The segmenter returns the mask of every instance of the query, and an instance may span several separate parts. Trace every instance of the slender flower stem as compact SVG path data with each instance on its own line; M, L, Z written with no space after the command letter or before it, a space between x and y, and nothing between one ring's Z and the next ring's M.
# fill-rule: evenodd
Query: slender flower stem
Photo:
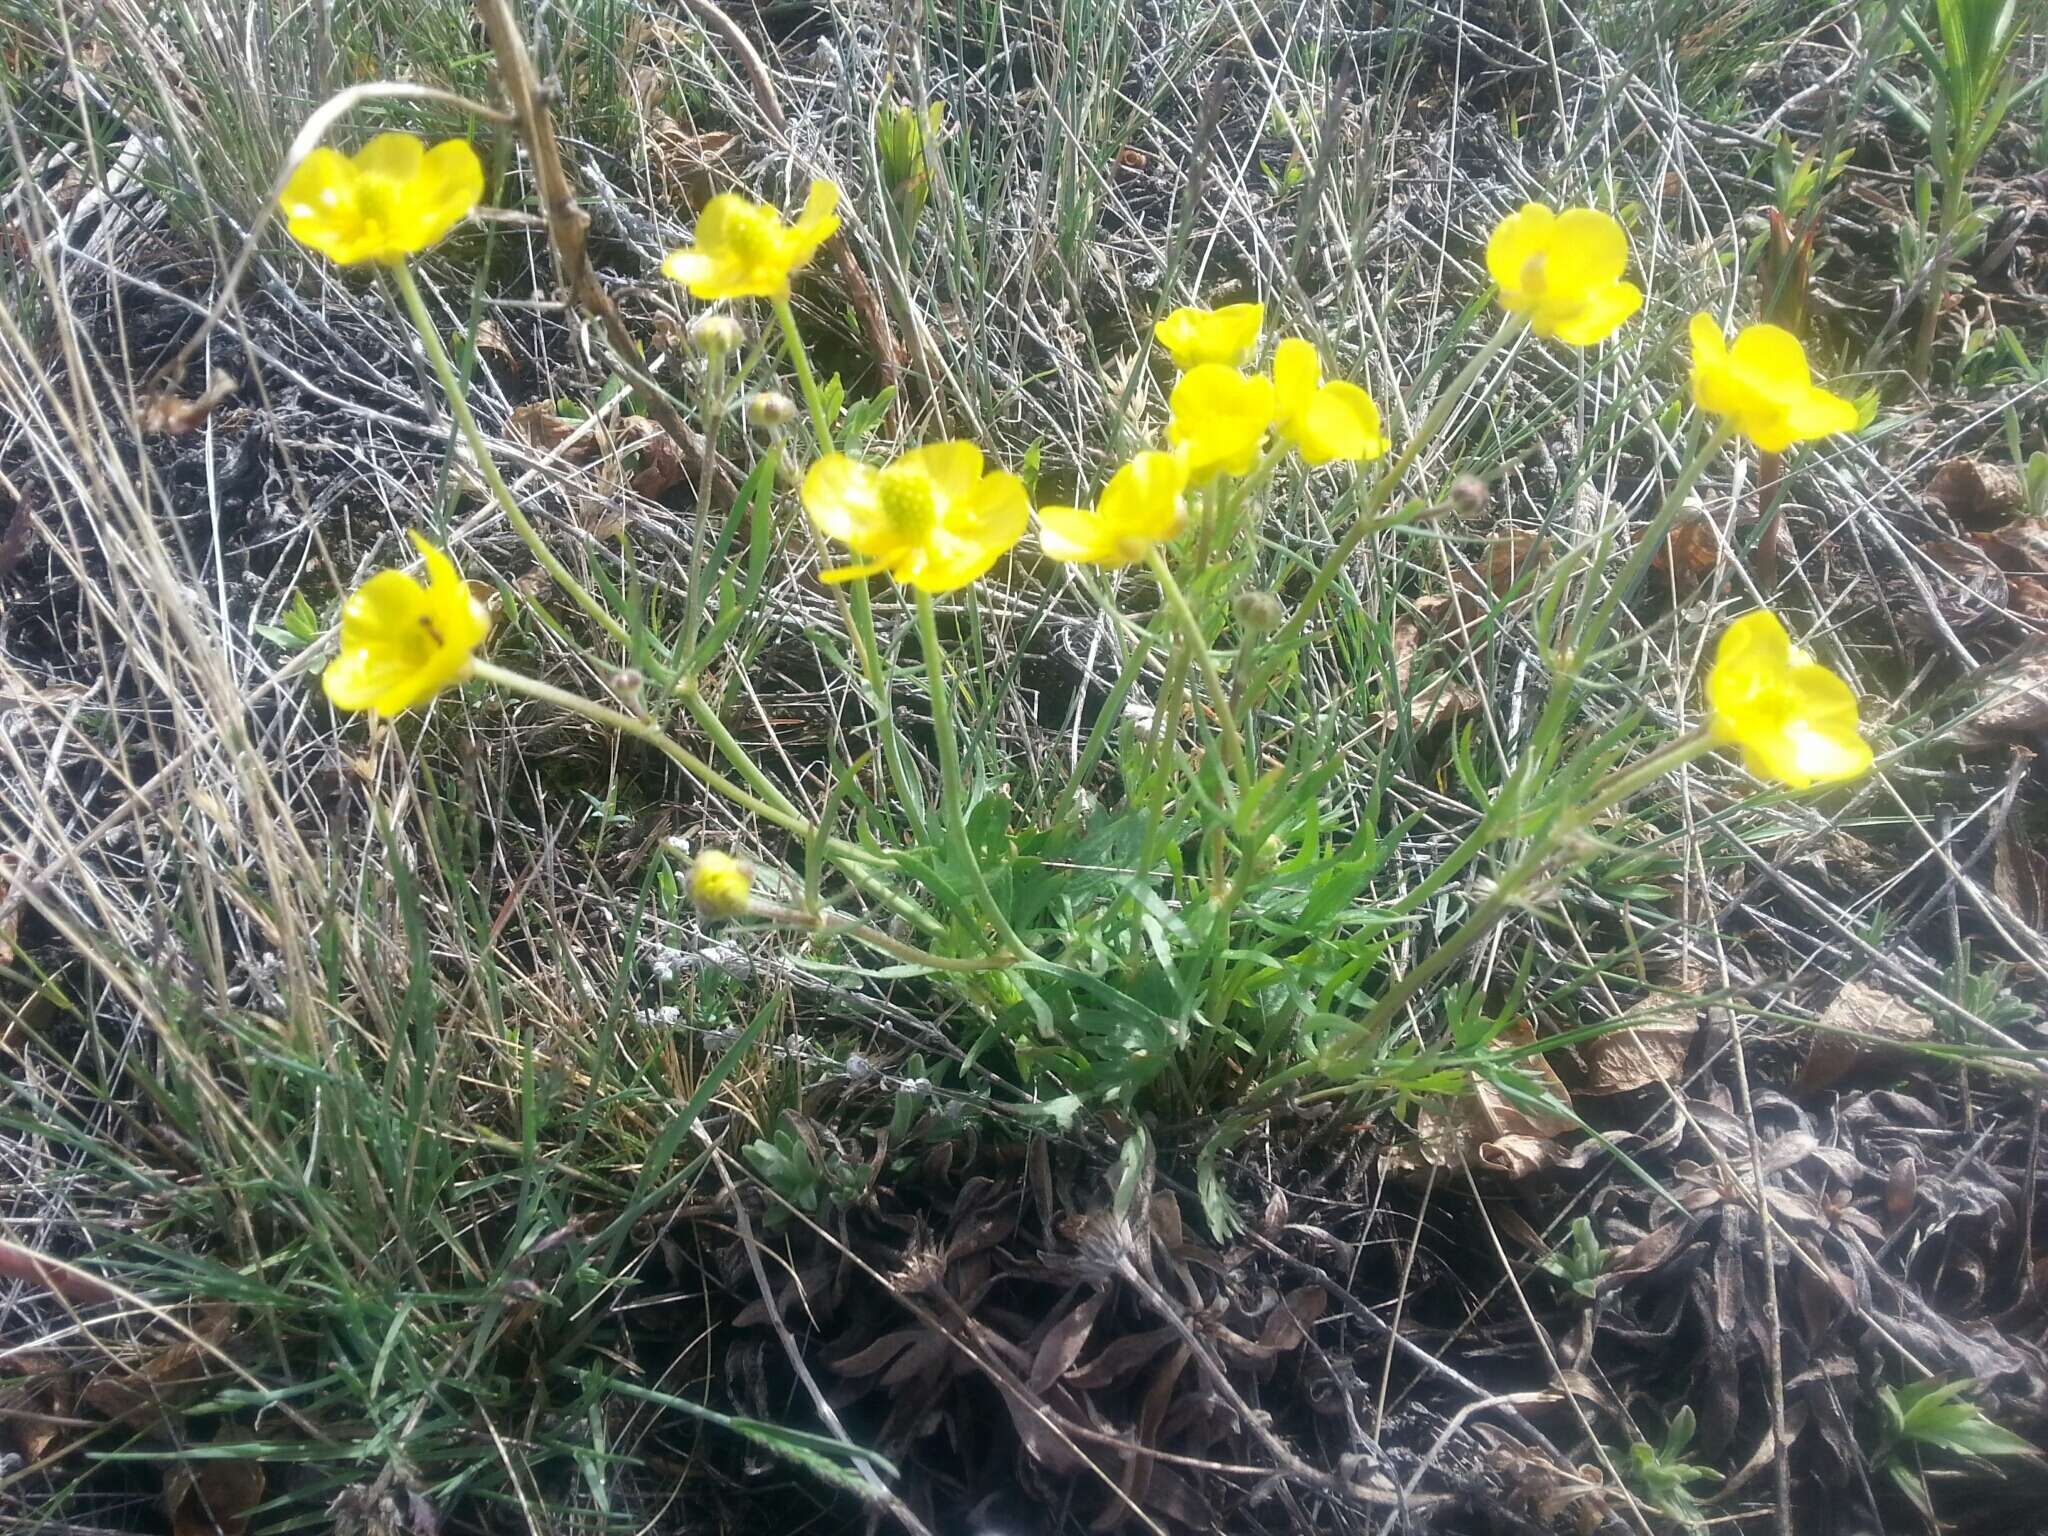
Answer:
M882 661L866 577L851 580L842 589L851 632L874 703L884 765L895 787L900 807L919 832L923 832L901 739L894 719L888 676ZM785 354L798 379L821 455L835 452L832 425L787 294L769 299L782 333Z
M643 742L663 753L699 782L766 821L808 841L820 835L814 823L753 794L722 775L651 722L526 675L479 659L472 662L472 673L477 678L557 706ZM885 855L833 836L823 838L823 848L833 855L850 881L904 918L931 932L939 928L932 916L878 880L864 866L890 866L893 862Z
M1009 953L965 957L940 955L908 943L864 923L827 911L814 914L779 904L755 899L749 903L748 915L826 935L847 937L909 964L938 971L969 973L1006 968L1015 964L1018 957Z
M1437 398L1427 415L1391 464L1373 482L1362 499L1355 520L1318 569L1306 594L1286 623L1273 636L1266 649L1267 662L1246 689L1246 697L1255 701L1272 671L1286 655L1360 544L1381 526L1377 516L1414 463L1442 429L1456 405L1464 399L1489 363L1524 330L1525 320L1510 313Z
M1600 812L1711 749L1714 741L1706 730L1695 730L1673 741L1640 762L1617 771L1594 788L1584 803L1558 816L1514 865L1498 880L1490 894L1448 938L1390 988L1353 1030L1346 1033L1370 1041L1386 1030L1410 1000L1445 971L1500 921L1527 889L1546 875L1587 823Z
M756 793L790 815L800 815L793 803L758 766L703 695L694 676L682 678L676 691L693 719Z
M796 375L808 410L819 451L828 454L834 451L832 427L824 403L822 393L813 372L788 297L785 293L770 300L784 338L786 355Z
M704 539L711 519L710 494L717 463L717 446L727 405L730 353L725 347L713 347L706 355L705 389L702 408L704 449L698 469L696 509L691 531L682 652L694 658L704 611ZM765 454L767 487L774 487L781 447L779 433L770 443Z
M944 818L974 887L1005 946L1019 959L1030 957L1031 951L1014 931L991 890L974 851L966 823L967 803L951 709L943 653L939 641L934 608L929 593L916 589L916 606L921 644L925 654L936 747L941 767Z
M725 777L650 721L519 672L479 659L472 661L473 675L480 679L564 709L656 748L698 781L744 809L800 838L815 837L817 828L805 818L756 795ZM865 861L873 861L874 854L847 843L843 850Z
M1163 555L1155 548L1148 551L1147 561L1201 670L1215 711L1225 760L1241 792L1250 790L1250 774L1242 736L1231 699L1201 625Z
M407 264L398 260L387 269L421 341L451 411L490 492L512 526L539 563L575 603L613 640L624 644L630 639L628 631L575 577L555 555L525 515L503 477L469 406L442 340Z

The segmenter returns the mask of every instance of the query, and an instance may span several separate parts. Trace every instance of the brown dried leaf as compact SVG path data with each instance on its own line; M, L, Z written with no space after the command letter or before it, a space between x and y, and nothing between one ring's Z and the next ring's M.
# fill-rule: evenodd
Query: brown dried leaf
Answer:
M1924 493L1938 504L1958 525L1973 531L1990 531L2018 514L2025 506L2025 483L2019 472L2010 466L1986 464L1966 457L1950 459L1938 467Z
M263 1502L267 1477L262 1463L240 1458L211 1459L177 1463L166 1473L165 1504L170 1513L173 1536L244 1536L254 1510Z
M1442 1106L1418 1110L1415 1141L1392 1152L1386 1161L1390 1170L1411 1171L1431 1166L1455 1170L1471 1163L1517 1180L1559 1165L1568 1153L1560 1139L1577 1125L1568 1115L1520 1109L1489 1081L1474 1077L1467 1091ZM1518 1069L1536 1078L1561 1104L1570 1105L1570 1095L1543 1055L1524 1055L1514 1063ZM1534 1041L1533 1029L1524 1022L1503 1031L1490 1048L1499 1051L1525 1047Z
M2048 650L2037 649L1985 684L1980 695L1984 706L1961 726L1957 735L1967 746L1997 745L2048 730Z
M1622 1281L1652 1272L1660 1267L1680 1251L1693 1231L1693 1222L1676 1218L1654 1229L1609 1261L1595 1283L1603 1291L1619 1285Z
M1657 1083L1675 1081L1682 1071L1698 1028L1697 1019L1672 1020L1668 1004L1658 1001L1636 1011L1645 1014L1644 1021L1625 1025L1582 1042L1578 1049L1587 1074L1580 1091L1597 1096L1629 1092Z
M646 145L650 167L665 200L699 210L722 184L731 184L730 165L737 139L731 132L694 133L669 114L656 112L651 117Z
M1919 550L1949 578L1928 584L1942 621L1950 628L1962 632L2003 617L2009 601L2009 581L1984 549L1975 543L1948 539L1922 540Z
M474 345L477 352L490 358L502 369L515 375L524 372L525 360L511 342L508 334L500 322L493 316L484 316L473 331Z
M569 463L585 463L591 459L597 447L594 435L586 432L580 438L575 435L585 422L555 414L552 401L532 401L513 409L507 425L513 435L539 452L557 453Z
M1453 577L1460 594L1460 608L1472 619L1483 615L1488 607L1485 597L1504 598L1519 587L1525 592L1534 577L1550 564L1552 558L1548 541L1536 534L1512 530L1490 539L1484 551L1473 561L1471 570L1459 569Z
M685 480L686 470L680 449L674 440L648 417L627 417L621 426L621 435L633 445L638 457L638 464L629 482L630 488L638 495L652 500Z
M2008 577L2008 599L2010 611L2018 618L2035 623L2048 624L2048 581L2033 576L2013 575Z
M1670 572L1681 590L1696 586L1713 575L1721 559L1722 541L1718 528L1710 516L1702 510L1679 517L1662 547L1653 558L1653 566Z
M1879 988L1860 981L1847 982L1823 1013L1798 1080L1799 1092L1818 1092L1861 1067L1899 1055L1902 1049L1931 1038L1935 1029L1930 1017Z
M1098 1290L1090 1295L1055 1324L1039 1345L1027 1383L1032 1392L1042 1392L1071 1368L1085 1347L1109 1294L1108 1290Z
M1267 1317L1259 1343L1266 1351L1284 1353L1301 1345L1306 1339L1306 1330L1326 1314L1329 1303L1329 1293L1320 1285L1308 1284L1289 1292Z
M223 370L214 369L205 388L199 395L188 399L168 389L144 397L139 403L138 426L144 435L185 435L202 425L216 409L234 394L238 386L237 381Z
M1453 721L1480 708L1484 700L1477 691L1457 681L1450 671L1431 676L1418 686L1411 686L1416 657L1421 647L1421 627L1415 620L1404 618L1396 621L1391 638L1395 684L1405 698L1409 729L1419 732ZM1375 723L1382 729L1390 729L1395 716L1383 713Z
M76 1382L58 1355L39 1353L22 1353L0 1356L0 1369L21 1379L0 1390L0 1420L4 1420L21 1455L31 1463L41 1460L73 1420L77 1397Z
M2048 857L2024 839L2016 817L2011 817L2001 828L1994 847L1993 887L1996 894L2027 927L2038 930L2048 926Z
M2022 518L1990 533L1976 536L1976 541L2008 576L2048 578L2048 524L2036 519Z

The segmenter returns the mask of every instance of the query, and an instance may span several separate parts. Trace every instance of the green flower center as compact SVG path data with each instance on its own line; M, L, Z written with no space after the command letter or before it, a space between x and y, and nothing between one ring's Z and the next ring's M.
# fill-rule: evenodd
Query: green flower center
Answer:
M891 468L881 471L877 495L879 510L891 533L903 544L911 545L924 543L938 521L937 497L933 486L926 476L915 471Z
M380 231L390 226L400 200L400 187L382 176L369 175L360 178L355 189L355 203L357 216L366 228Z
M757 213L752 216L733 219L726 229L726 239L733 257L743 266L756 266L772 258L774 241L771 217Z

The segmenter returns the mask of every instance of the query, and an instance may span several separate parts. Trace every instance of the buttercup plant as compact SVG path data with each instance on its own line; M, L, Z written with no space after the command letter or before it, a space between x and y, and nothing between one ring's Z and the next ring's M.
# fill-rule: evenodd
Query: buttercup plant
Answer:
M491 661L489 616L443 552L417 540L427 577L379 572L349 598L325 688L337 708L397 715L468 679L553 704L647 744L767 829L764 863L706 849L688 869L685 894L705 918L772 925L865 949L944 979L982 1024L1007 1033L1018 1068L1107 1101L1153 1094L1192 1112L1235 1107L1221 1136L1290 1093L1351 1093L1373 1071L1409 1008L1514 909L1585 857L1597 818L1657 779L1722 748L1759 779L1800 790L1853 780L1872 765L1851 685L1804 653L1768 611L1733 618L1706 679L1703 721L1632 760L1570 731L1576 682L1680 506L1720 449L1738 434L1772 451L1854 427L1853 408L1813 384L1795 339L1752 326L1728 346L1710 321L1694 321L1691 392L1707 424L1644 536L1602 593L1543 620L1556 675L1507 782L1461 843L1397 899L1367 904L1371 828L1345 848L1328 838L1317 767L1267 703L1356 549L1373 533L1486 500L1468 475L1447 502L1414 497L1409 478L1456 408L1524 335L1582 349L1612 337L1642 309L1621 224L1601 211L1528 205L1502 219L1484 251L1504 316L1396 443L1371 392L1308 339L1282 335L1264 360L1264 306L1173 310L1153 334L1173 371L1164 420L1093 492L1033 515L1024 482L968 439L931 440L884 458L838 444L840 390L820 388L792 303L792 284L839 228L839 191L819 180L794 220L734 192L714 197L663 272L694 300L733 307L690 324L703 352L708 431L732 414L762 450L740 493L765 562L784 454L797 458L795 506L820 541L815 580L836 595L879 734L881 782L895 811L841 833L837 794L815 820L743 749L695 681L717 662L719 637L692 553L684 635L672 642L598 604L532 535L527 541L606 642L647 661L652 684L621 703L582 696ZM1038 559L1099 595L1127 656L1048 818L1020 826L1008 800L971 773L956 720L961 684L935 598L966 606L1008 559ZM468 212L454 154L378 142L358 156L310 159L286 204L296 234L339 259L381 262L407 305L488 488L525 538L531 534L471 418L404 263ZM1296 596L1283 600L1254 580L1261 495L1282 475L1307 475L1348 517ZM1397 977L1378 969L1388 938L1493 846L1519 847L1452 932ZM766 303L811 430L800 443L771 360L739 348L752 303ZM923 678L911 681L881 642L869 585L912 612ZM896 722L896 693L923 687L939 801L928 820L926 777ZM672 736L647 701L679 700L730 769L715 768ZM1090 804L1084 782L1107 762L1122 785L1120 804ZM895 932L837 910L836 902L886 911ZM1151 686L1142 724L1128 724L1140 679ZM1192 685L1200 698L1190 732L1182 706Z

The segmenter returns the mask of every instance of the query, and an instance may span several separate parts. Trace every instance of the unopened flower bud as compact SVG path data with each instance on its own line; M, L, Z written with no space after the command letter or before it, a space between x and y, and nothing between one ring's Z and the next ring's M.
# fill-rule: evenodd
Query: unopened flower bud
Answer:
M776 429L786 426L795 420L797 413L795 402L788 396L778 391L769 390L755 393L748 398L745 408L747 421L757 429Z
M1280 599L1276 594L1261 588L1240 592L1233 601L1233 612L1240 626L1255 633L1265 633L1277 629L1284 621L1286 614Z
M751 871L745 863L717 850L706 850L698 855L690 867L687 883L690 899L701 917L716 920L742 917L748 912L751 898Z
M1472 474L1460 474L1454 478L1449 489L1447 499L1454 513L1462 519L1476 518L1487 510L1490 503L1490 489L1484 480Z
M729 316L713 314L700 317L691 323L688 329L689 340L694 349L708 356L737 350L744 343L744 335L738 322Z

